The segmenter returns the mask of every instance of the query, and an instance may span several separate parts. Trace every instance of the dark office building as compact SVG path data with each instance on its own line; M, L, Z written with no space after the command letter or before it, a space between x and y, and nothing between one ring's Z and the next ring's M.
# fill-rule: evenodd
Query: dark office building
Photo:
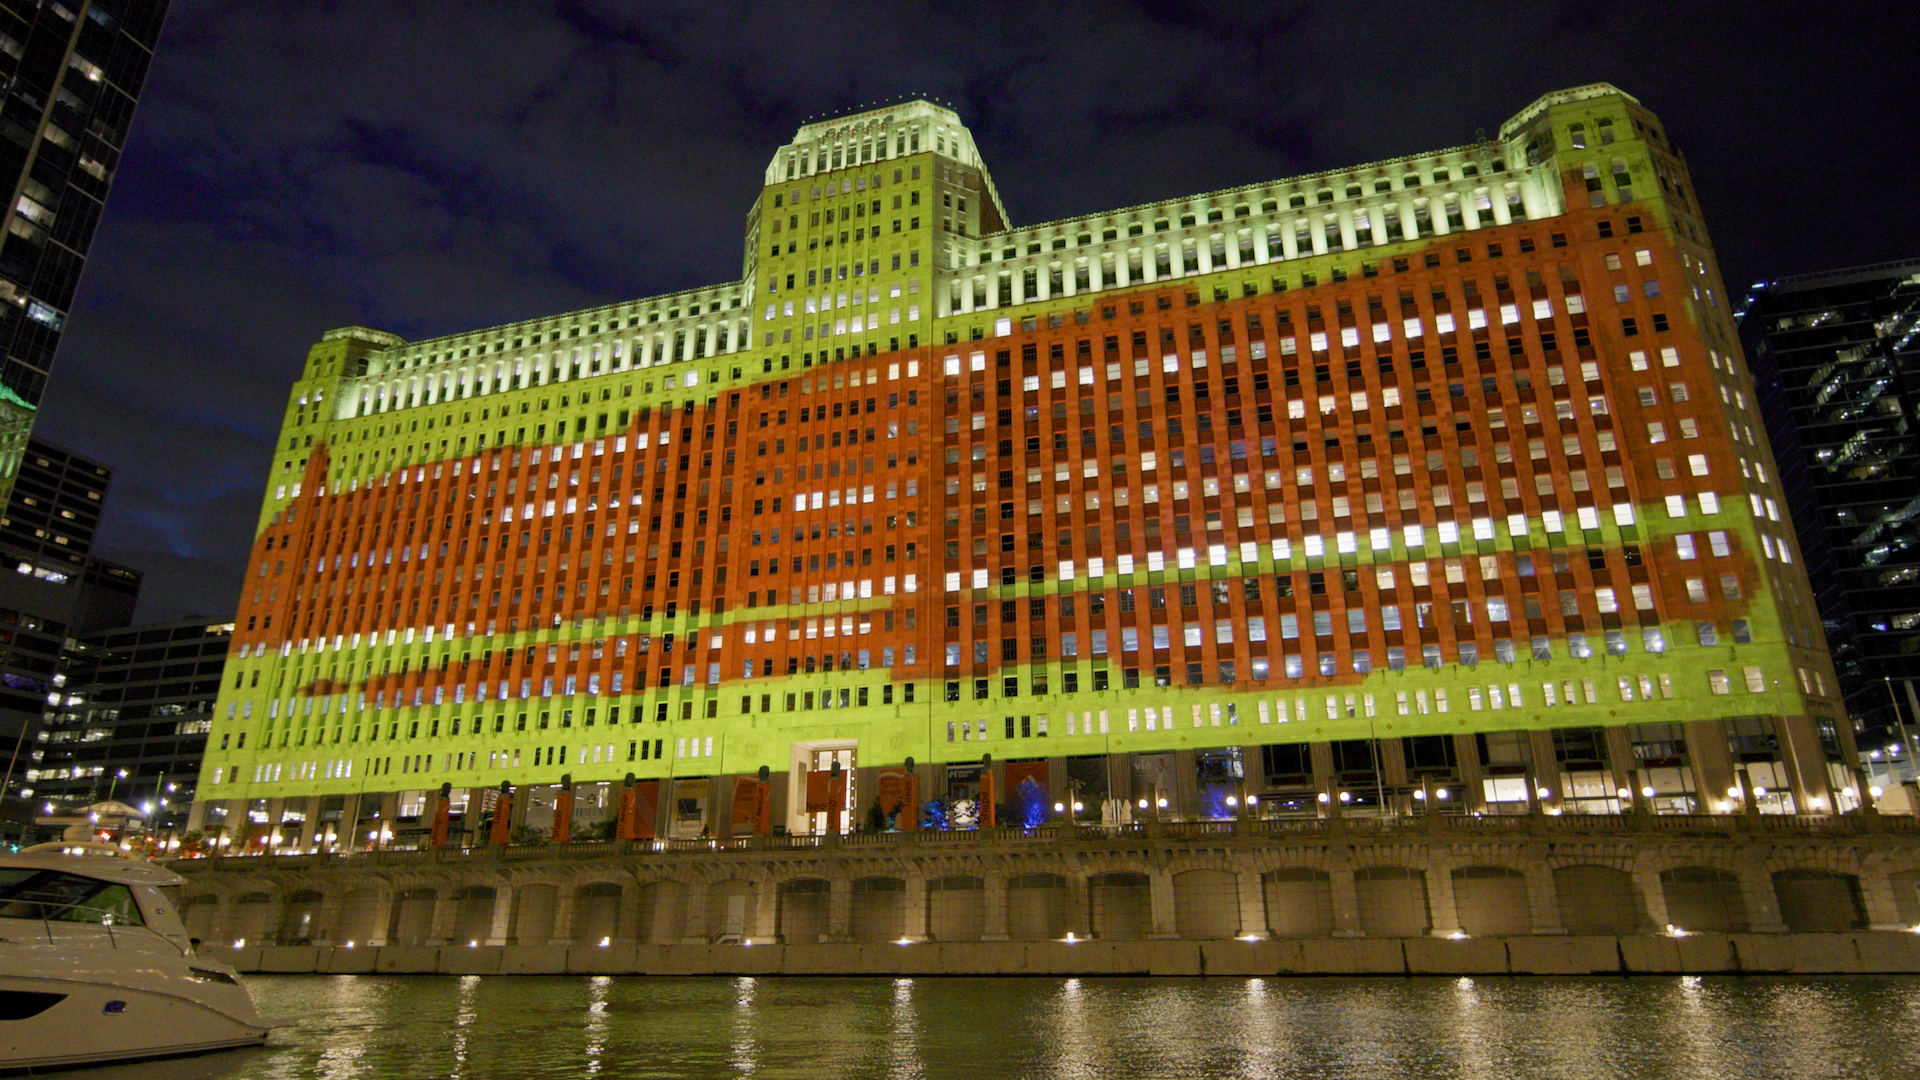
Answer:
M91 546L112 474L104 464L32 438L25 448L0 527L0 763L0 792L9 798L34 794L28 776L42 714L63 707L65 692L58 678L62 654L71 639L127 624L132 618L141 582L140 572L92 556ZM24 812L18 804L7 805L6 819L17 825Z
M49 711L28 778L36 801L81 805L109 797L151 810L154 828L176 828L184 823L197 779L233 628L231 623L210 624L203 618L94 632L71 643L61 664L63 706Z
M1874 737L1860 740L1865 750L1896 729L1893 696L1898 695L1900 715L1913 731L1915 680L1920 680L1920 259L1762 282L1751 289L1737 318L1809 572L1850 713Z

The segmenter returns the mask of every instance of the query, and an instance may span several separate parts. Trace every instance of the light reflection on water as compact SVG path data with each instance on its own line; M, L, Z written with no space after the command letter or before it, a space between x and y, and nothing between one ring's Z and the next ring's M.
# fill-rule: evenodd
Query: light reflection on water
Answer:
M1920 1054L1905 1035L1920 1018L1920 979L1901 977L1793 978L1130 979L1120 978L939 979L471 977L259 977L248 981L262 1012L295 1020L263 1050L64 1074L118 1080L269 1080L433 1077L846 1078L1098 1080L1208 1078L1312 1080L1341 1077L1751 1080L1770 1077L1905 1078L1920 1075Z

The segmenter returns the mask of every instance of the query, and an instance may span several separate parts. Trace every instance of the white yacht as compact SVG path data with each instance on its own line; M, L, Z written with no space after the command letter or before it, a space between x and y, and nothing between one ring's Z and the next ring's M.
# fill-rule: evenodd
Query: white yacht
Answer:
M180 918L178 898L185 879L161 866L120 856L110 846L69 841L45 844L0 857L0 1072L189 1054L263 1043L274 1022L261 1019L231 966L196 955Z

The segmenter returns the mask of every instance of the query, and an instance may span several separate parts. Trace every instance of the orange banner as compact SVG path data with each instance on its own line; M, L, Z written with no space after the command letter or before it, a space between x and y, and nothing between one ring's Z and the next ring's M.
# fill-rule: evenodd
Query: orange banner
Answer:
M652 839L656 836L655 828L656 810L659 791L659 781L655 780L638 781L635 786L634 827L634 839Z
M1050 776L1049 762L1044 759L1025 761L1009 761L1004 764L1004 780L1007 791L1011 793L1018 789L1022 782L1031 779L1044 794L1048 789Z
M616 840L631 840L636 838L638 793L637 788L627 787L621 791L616 830Z
M732 801L729 817L730 823L735 826L750 827L758 820L761 787L757 778L744 776L734 778Z
M562 843L571 841L574 797L571 791L562 789L556 795L552 828L550 837L553 842Z
M510 791L498 794L494 808L494 814L489 837L489 844L496 846L504 846L509 842L514 796Z
M450 800L435 795L436 806L432 822L430 838L430 846L437 849L447 847L450 828Z

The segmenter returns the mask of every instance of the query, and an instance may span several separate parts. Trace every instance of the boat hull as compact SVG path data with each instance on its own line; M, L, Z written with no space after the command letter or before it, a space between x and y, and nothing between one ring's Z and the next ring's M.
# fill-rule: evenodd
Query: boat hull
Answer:
M135 1059L192 1054L264 1044L270 1028L254 1019L235 1017L205 1003L158 991L74 980L0 975L0 1003L9 1003L9 1015L33 1012L16 1019L0 1019L0 1071L104 1063Z

